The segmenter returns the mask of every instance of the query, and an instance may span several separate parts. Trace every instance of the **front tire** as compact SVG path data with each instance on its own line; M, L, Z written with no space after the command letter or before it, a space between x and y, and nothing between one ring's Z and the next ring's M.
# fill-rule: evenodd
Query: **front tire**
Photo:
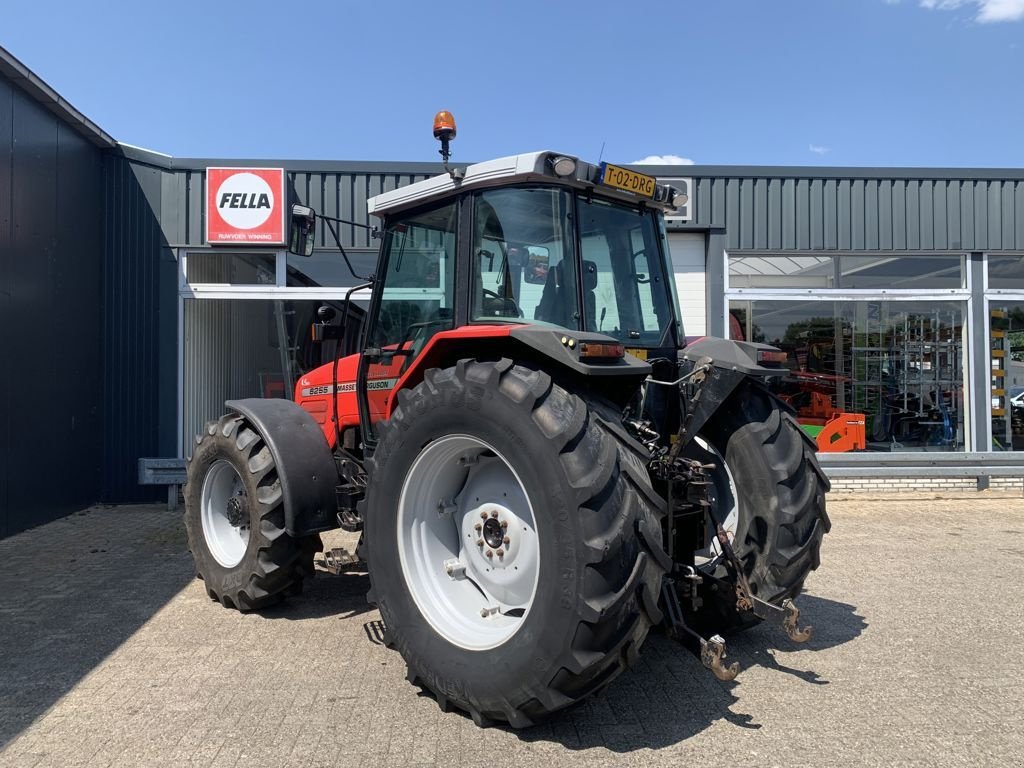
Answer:
M756 597L776 605L799 594L809 573L819 566L821 541L831 526L824 500L830 484L817 462L814 443L804 434L790 410L759 383L745 382L701 430L702 446L696 440L688 454L717 467L712 471L714 515L732 536L732 545ZM711 540L698 557L698 568L710 576L702 591L703 605L698 611L688 611L687 621L705 635L745 629L759 622L752 612L737 611L734 582L716 541Z
M504 361L460 361L455 367L428 371L422 384L399 394L399 404L389 421L380 425L380 439L371 461L366 536L372 599L380 608L388 642L406 659L410 679L431 691L444 709L451 705L469 712L478 725L500 720L518 728L528 726L608 685L635 660L650 627L660 619L657 602L667 557L661 549L660 507L647 479L642 449L601 418L584 400L553 383L549 375ZM501 546L524 575L496 574ZM506 543L490 519L522 529Z
M286 531L281 483L272 454L256 428L239 414L227 414L218 421L208 423L203 434L197 436L194 451L189 463L185 490L185 521L189 546L194 558L198 575L203 581L210 597L228 607L245 611L264 608L301 591L303 578L313 576L313 556L323 548L318 534L294 539Z

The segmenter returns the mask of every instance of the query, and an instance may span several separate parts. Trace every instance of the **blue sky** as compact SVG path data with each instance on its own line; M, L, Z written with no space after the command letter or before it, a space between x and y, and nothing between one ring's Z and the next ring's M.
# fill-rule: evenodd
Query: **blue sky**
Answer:
M721 0L661 2L481 2L331 2L115 1L98 3L5 0L0 43L118 140L182 157L385 160L435 160L438 154L429 129L435 110L449 108L459 123L453 158L465 162L546 147L587 157L627 163L652 156L671 156L706 164L751 164L1024 167L1024 0Z

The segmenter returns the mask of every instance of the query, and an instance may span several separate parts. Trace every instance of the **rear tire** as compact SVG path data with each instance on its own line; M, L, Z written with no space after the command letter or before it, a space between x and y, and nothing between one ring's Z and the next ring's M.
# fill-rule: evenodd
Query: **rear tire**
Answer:
M194 452L189 462L187 483L185 487L185 521L189 544L197 570L210 597L229 607L245 611L264 608L301 591L303 578L314 575L313 556L323 548L318 534L295 539L286 533L282 490L273 456L255 427L240 415L228 413L218 421L208 423L203 434L197 436Z
M635 660L648 631L661 617L656 604L668 557L661 548L660 508L647 478L643 449L602 418L583 399L554 384L547 374L518 366L506 359L496 362L461 361L453 368L427 371L423 383L399 394L399 404L389 421L380 425L380 440L371 461L366 536L372 600L381 610L388 644L399 651L407 663L409 680L433 692L443 709L453 706L469 712L478 725L499 721L525 728L607 686ZM491 598L477 550L492 546L473 541L474 516L484 505L504 503L532 528L538 573L531 597L519 608L483 616L473 600L473 578L480 582L478 599L484 607ZM493 500L472 475L498 462L505 477L514 477L522 495L515 503L499 483ZM445 564L456 557L467 565L467 577L454 584L445 582ZM409 561L418 551L437 553L427 567ZM435 521L442 510L451 517L452 534ZM435 607L438 602L468 606L461 614ZM487 634L490 620L504 622L507 629ZM399 526L399 520L414 521L413 537ZM461 480L452 466L467 467ZM415 510L425 508L430 514L416 518ZM410 498L417 488L422 499Z
M716 518L722 519L735 502L736 508L733 546L756 597L776 605L799 594L809 573L820 565L820 545L831 526L824 501L830 484L815 458L816 447L800 428L790 410L759 383L745 382L701 430L701 435L715 450L709 455L696 445L691 456L719 464L712 472L716 497ZM723 589L721 583L702 590L703 608L689 614L686 620L705 635L747 628L760 622L752 612L737 612L734 583L721 556L714 556L699 569L733 586Z

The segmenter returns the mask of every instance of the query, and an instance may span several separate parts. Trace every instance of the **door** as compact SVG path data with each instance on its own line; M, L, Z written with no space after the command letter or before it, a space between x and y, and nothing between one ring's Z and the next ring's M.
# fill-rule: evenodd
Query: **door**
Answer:
M365 345L380 352L364 361L365 375L360 375L360 399L370 423L362 423L373 440L371 424L384 417L390 402L393 388L403 373L410 368L432 336L441 331L453 328L455 322L453 309L458 221L458 201L452 201L388 220L377 283L378 300L373 309Z

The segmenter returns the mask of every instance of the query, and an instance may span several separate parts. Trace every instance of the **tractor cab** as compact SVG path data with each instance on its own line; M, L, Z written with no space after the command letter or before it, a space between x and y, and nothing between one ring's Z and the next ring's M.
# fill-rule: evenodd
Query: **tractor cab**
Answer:
M378 312L371 311L371 340L376 332L382 342L417 344L447 328L478 324L528 325L608 335L632 350L677 349L682 337L669 264L662 213L685 201L678 192L634 171L606 164L592 165L549 151L524 154L469 166L461 174L441 176L371 198L368 210L383 220L383 240L375 290L379 295Z

